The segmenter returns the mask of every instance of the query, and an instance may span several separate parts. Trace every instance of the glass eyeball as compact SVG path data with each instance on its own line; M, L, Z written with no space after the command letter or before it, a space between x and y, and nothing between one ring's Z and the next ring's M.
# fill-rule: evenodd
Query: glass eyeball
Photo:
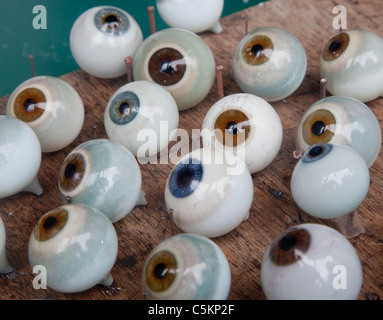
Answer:
M345 145L335 145L322 143L318 143L307 149L303 156L296 165L293 171L291 179L291 190L294 200L301 209L312 216L323 219L331 219L341 217L354 211L364 199L368 191L370 182L369 169L365 161L358 152Z
M281 100L291 95L301 84L305 76L307 67L307 60L305 51L302 45L296 37L286 30L274 27L265 27L254 30L241 39L236 48L233 56L232 67L235 81L244 92L253 94L262 98L269 102Z
M0 198L4 198L23 191L31 192L37 195L41 195L43 191L38 181L38 172L40 168L42 155L40 144L38 138L32 129L23 121L7 115L0 115Z
M148 299L158 300L226 300L230 290L231 282L231 274L229 265L225 255L219 247L212 241L202 235L182 233L171 237L163 241L152 250L145 263L142 278L142 284L144 293Z
M379 153L381 146L381 130L380 125L375 115L368 106L358 100L350 97L330 96L315 103L307 109L301 118L298 125L296 135L296 146L298 150L306 151L309 146L318 143L326 143L346 145L357 151L365 160L369 168L374 163Z
M363 102L367 102L375 99L383 94L383 38L376 34L370 31L361 29L347 30L334 36L328 41L323 50L320 60L320 76L327 79L327 89L332 95L349 96L357 99Z
M161 30L148 37L138 48L132 62L133 72L133 78L136 80L145 80L159 84L172 94L180 111L193 107L202 101L210 91L215 81L215 60L212 52L209 47L201 37L190 31L182 29L170 28L169 29Z
M200 33L206 31L211 31L215 33L219 33L222 31L222 27L219 21L223 10L224 4L224 0L212 0L208 1L204 0L195 0L191 1L179 0L157 0L156 5L160 16L168 26L185 29L196 33Z
M101 211L82 204L68 204L54 209L44 214L36 224L29 239L28 250L29 262L32 268L38 265L45 267L47 276L46 283L47 287L59 292L70 293L85 291L98 284L111 285L113 281L110 272L117 257L118 241L115 229L111 222Z
M209 110L206 115L202 125L202 134L204 146L214 145L233 152L245 162L251 174L260 171L270 164L276 157L280 149L283 136L282 124L278 115L274 108L267 102L261 98L250 94L240 93L230 95L223 98L216 102Z
M261 276L263 290L268 300L356 300L362 287L363 275L361 264L358 256L352 245L344 236L334 229L327 226L316 224L303 224L288 229L279 235L267 249L262 261Z
M104 115L104 123L107 135L112 140L118 141L132 152L135 157L149 157L158 153L165 148L166 148L176 133L179 121L179 113L177 105L171 94L158 84L146 81L134 81L123 86L115 92L108 102ZM155 138L145 142L139 136L143 133L149 129L154 134ZM147 136L152 136L149 132Z
M78 203L88 205L97 209L104 213L113 223L125 217L137 204L146 204L144 195L141 189L142 182L140 169L136 160L129 150L117 142L104 139L96 139L85 142L78 146L69 153L62 164L59 172L58 183L60 195L64 204L69 199L71 203Z
M251 175L244 162L232 153L221 148L203 148L195 150L183 157L170 173L165 186L165 202L168 211L173 213L174 223L185 232L196 233L211 238L220 236L233 230L242 222L247 219L253 198L253 183Z
M13 271L13 269L9 263L7 258L6 251L6 232L2 218L0 216L0 274L1 274L9 273Z
M84 120L84 107L81 98L75 89L66 82L58 78L47 76L39 76L27 80L18 86L11 95L8 101L7 106L6 113L25 122L33 129L40 141L42 152L54 152L64 148L74 141L80 132L82 128Z
M70 46L72 54L76 62L83 70L92 75L101 78L115 78L124 75L126 72L125 58L129 56L133 57L134 53L143 40L143 34L138 24L132 16L124 10L111 6L99 6L87 10L78 17L71 30L70 37Z

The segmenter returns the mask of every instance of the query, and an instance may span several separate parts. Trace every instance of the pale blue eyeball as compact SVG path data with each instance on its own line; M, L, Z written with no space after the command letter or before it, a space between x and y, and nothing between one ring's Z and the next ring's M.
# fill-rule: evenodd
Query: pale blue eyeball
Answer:
M230 290L231 282L231 274L229 265L226 256L218 246L211 240L201 235L184 233L173 236L163 241L154 248L147 258L144 266L142 278L142 283L144 295L149 299L156 300L222 300L227 299Z
M136 159L129 150L117 142L106 139L95 139L83 143L78 146L69 153L61 165L59 172L58 183L60 195L64 203L76 203L85 204L98 209L106 215L113 223L123 218L130 213L133 208L137 205L146 205L145 195L141 189L142 183L141 171Z
M351 97L331 96L323 99L315 103L308 108L302 116L299 122L296 133L296 146L298 150L305 151L312 145L318 143L327 143L345 145L350 147L359 153L365 160L368 166L371 167L378 156L381 146L381 130L379 122L374 114L369 107L362 102Z
M323 219L331 219L341 217L354 211L361 203L364 199L368 191L370 182L369 169L365 161L358 152L345 145L337 145L318 143L307 149L303 156L296 165L293 171L290 184L292 195L295 201L300 208L307 213L315 217Z
M67 293L73 293L85 291L100 283L107 286L112 285L113 279L110 273L117 257L118 241L115 229L110 220L100 210L81 204L68 204L54 209L44 214L36 224L29 239L28 250L29 262L32 268L36 266L45 268L45 272L40 273L46 275L46 286L56 291Z
M361 289L363 280L363 273L359 257L351 243L340 233L334 229L324 225L314 224L303 224L287 229L276 238L267 249L262 260L261 274L262 288L268 300L353 300L357 299Z
M127 148L138 158L150 157L166 149L175 136L179 122L179 111L176 102L170 93L158 84L147 81L134 81L120 87L111 97L105 109L104 118L104 123L107 135L112 140L117 141Z
M7 257L6 248L6 232L4 224L2 219L0 216L0 274L4 273L9 273L13 271L13 267L9 264Z
M73 142L80 132L82 128L84 120L84 107L81 98L75 89L65 81L58 78L47 76L39 76L27 80L21 84L14 90L9 99L7 105L6 113L27 123L35 132L39 140L41 146L42 152L54 152L63 149Z
M42 156L40 143L34 131L23 121L7 115L0 115L0 198L4 198L25 191L33 193L37 195L42 195L43 191L38 180L38 173L40 168Z
M70 47L73 57L81 69L94 76L101 78L115 78L126 74L126 67L125 58L134 55L138 47L143 42L143 35L140 27L134 18L127 12L119 8L111 6L98 6L87 10L78 17L72 27L70 34Z
M377 34L368 30L358 29L346 30L334 36L328 41L323 50L320 60L320 76L327 79L327 89L332 95L349 96L357 99L363 102L367 102L375 99L383 94L383 38Z
M180 111L193 107L202 101L209 93L214 83L216 74L215 60L211 50L201 37L194 33L184 29L171 28L157 31L142 42L135 54L132 63L134 80L144 80L157 83L165 88L174 98Z
M288 31L277 27L264 27L256 29L244 36L238 44L233 55L232 66L234 78L239 87L245 92L253 94L262 98L269 102L281 100L289 96L295 92L301 84L305 76L307 67L307 60L305 51L299 40L292 34Z
M249 212L253 199L253 183L251 175L245 163L231 152L221 148L209 148L205 147L191 152L180 159L169 175L165 187L165 202L168 211L172 213L175 224L184 232L195 233L211 238L223 235L231 231L248 218Z

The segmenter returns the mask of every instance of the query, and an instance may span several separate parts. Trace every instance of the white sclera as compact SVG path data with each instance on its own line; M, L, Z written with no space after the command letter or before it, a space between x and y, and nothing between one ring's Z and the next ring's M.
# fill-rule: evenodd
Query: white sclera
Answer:
M75 89L66 82L58 78L47 76L40 76L29 79L18 86L9 98L6 111L9 116L17 117L15 110L17 104L16 100L20 94L24 95L25 90L37 89L41 91L45 97L45 103L38 103L36 107L44 110L41 116L35 120L29 121L19 118L25 122L33 129L40 141L42 152L54 152L64 148L74 141L80 132L82 128L84 120L84 107L81 98ZM26 101L29 99L27 94L22 100Z
M296 165L292 174L291 181L291 190L293 198L300 208L307 213L315 217L323 219L331 219L341 217L354 211L361 203L364 199L368 191L370 182L369 169L365 161L359 153L349 147L343 145L315 144L308 149Z
M13 269L10 265L7 258L6 251L6 233L3 221L1 217L0 218L0 274L3 273L8 273L13 271Z
M229 151L233 152L244 161L252 174L261 170L268 166L275 158L280 150L283 136L282 124L276 111L268 102L261 98L250 94L240 93L230 95L223 98L216 102L209 110L206 115L202 125L202 134L204 145L207 147L212 145L224 148ZM249 126L248 133L246 140L235 146L223 144L223 140L216 137L224 134L221 130L215 131L217 120L224 112L238 111L244 114L248 120L237 124L239 126ZM227 116L227 123L236 122L235 115ZM227 132L226 139L230 139L231 135ZM238 131L237 135L239 140L240 133Z
M99 210L85 205L71 204L59 207L43 215L37 223L29 239L28 250L29 262L32 268L36 266L44 266L47 276L46 283L47 287L60 292L69 293L81 292L89 289L98 284L102 284L108 286L112 284L113 279L110 273L117 257L118 241L115 229L110 220ZM60 212L66 212L67 218L60 222Z
M37 177L41 162L42 155L39 141L33 130L26 124L22 121L7 115L0 115L0 198L4 198L13 195L22 191L27 191L39 195L43 192Z
M301 84L305 76L307 67L307 59L305 51L299 40L292 34L286 30L274 27L259 28L247 34L238 44L233 55L232 67L235 81L244 92L256 95L270 102L281 100L289 96L295 92ZM246 54L253 51L253 48L258 50L262 48L262 52L269 57L267 61L256 65L247 62L246 58ZM273 46L272 50L266 49L266 45L258 42L259 37L267 37L271 42ZM256 57L259 53L250 54L250 57Z
M220 236L233 230L242 222L248 218L249 212L253 199L253 183L251 175L247 167L243 161L232 153L220 148L202 148L193 151L182 158L169 175L165 187L165 201L168 211L172 210L175 224L185 232L196 233L211 238Z
M184 233L173 236L163 241L154 248L146 260L143 273L142 280L143 289L149 299L170 300L222 300L227 299L230 290L231 282L231 273L229 264L226 257L220 248L211 240L201 235ZM173 281L169 281L166 276L161 278L156 275L156 268L161 268L169 272L175 272ZM168 255L174 259L171 263ZM163 290L157 290L160 286Z
M169 143L175 136L179 121L179 113L177 105L170 93L158 84L146 81L134 81L123 86L114 93L107 104L104 115L104 123L107 135L112 140L118 141L132 152L136 157L141 158L149 157L155 155L167 147ZM124 103L128 103L130 110L126 116L121 114L119 107ZM133 101L132 97L137 100ZM127 93L125 98L124 93ZM122 122L119 125L118 121Z
M362 286L363 278L363 272L359 258L353 246L344 236L334 229L323 225L315 224L303 224L298 226L290 228L283 233L268 247L262 261L261 276L263 290L268 300L353 300L357 299ZM294 230L303 230L307 232L293 235ZM308 241L309 245L305 250L301 250ZM286 261L292 262L287 265Z
M330 96L315 103L307 109L301 118L298 125L296 135L296 148L305 152L313 143L309 144L304 138L304 134L315 139L316 143L323 142L334 144L346 145L358 152L365 160L370 168L378 156L381 146L381 130L379 122L374 114L369 107L360 101L350 97L334 96ZM305 122L308 117L315 117L315 121L321 121L326 128L325 130L329 130L334 133L329 141L323 131L318 135L312 134L312 126L305 127ZM317 115L324 111L323 110L330 113L334 118L335 124L330 123L328 119Z
M367 102L375 99L383 94L383 38L377 34L368 30L358 29L346 30L342 32L350 37L348 45L342 53L336 58L332 60L326 61L322 54L320 60L320 76L327 79L327 89L332 95L349 96L357 99L363 102ZM329 44L337 39L331 38L325 48L324 53Z
M219 21L223 10L224 4L223 0L177 0L157 0L156 4L159 14L168 26L185 29L196 33L200 33L206 31L211 31L215 33L219 33L222 32L222 27Z
M143 34L138 24L132 16L124 10L111 6L100 6L89 9L80 15L75 22L71 30L70 37L70 46L73 57L78 64L83 70L92 75L101 78L115 78L124 75L126 72L125 58L129 56L133 57L138 47L143 42ZM105 23L105 19L112 22ZM115 22L116 18L119 22Z

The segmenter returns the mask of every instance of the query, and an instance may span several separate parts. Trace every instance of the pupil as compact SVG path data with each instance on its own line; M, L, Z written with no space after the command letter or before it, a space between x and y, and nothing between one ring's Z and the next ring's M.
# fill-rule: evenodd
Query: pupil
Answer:
M36 104L36 101L34 99L30 98L30 99L25 100L24 105L24 109L25 107L26 111L33 111Z
M280 241L279 246L281 250L286 251L287 251L295 247L296 243L296 239L294 236L290 235L285 235Z
M252 47L251 52L256 56L254 57L259 58L262 54L263 53L263 49L262 45L258 44L257 44Z
M70 179L75 175L76 171L76 166L74 164L71 164L67 165L65 169L65 173L64 173L66 178L69 179Z
M341 41L337 40L335 40L330 44L329 48L331 52L337 52L339 49L341 45Z
M165 265L166 264L160 263L156 265L153 271L156 278L161 279L165 277L167 273L167 269Z
M129 103L125 102L123 102L119 107L119 111L122 116L126 116L130 115L131 111L131 107Z
M312 148L309 153L309 154L311 157L315 157L319 155L323 152L323 147L319 146L315 146L317 147Z
M236 122L230 122L226 125L226 129L230 131L228 132L234 135L236 135L238 131L238 126Z
M55 217L51 216L52 217L49 217L44 221L43 226L44 229L49 229L53 227L56 223L57 219Z
M168 61L164 62L161 66L161 72L163 73L170 74L176 71L173 67L171 61Z
M324 122L320 121L318 121L314 123L312 127L312 133L317 136L319 136L323 134L325 130L326 126Z
M182 189L186 189L191 184L195 177L195 173L194 170L188 167L186 167L178 174L177 181L177 186Z
M105 23L109 24L112 27L117 27L118 22L119 22L118 18L114 15L109 15L105 17Z

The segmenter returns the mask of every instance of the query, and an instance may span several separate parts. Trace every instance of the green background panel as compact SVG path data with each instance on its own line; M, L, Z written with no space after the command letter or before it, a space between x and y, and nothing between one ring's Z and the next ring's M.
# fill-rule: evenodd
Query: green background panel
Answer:
M149 26L146 6L155 5L155 0L116 0L112 1L90 0L0 0L1 7L3 12L0 22L0 97L9 94L22 82L32 76L29 55L33 55L37 75L59 76L80 69L72 57L69 45L69 37L71 28L78 16L89 8L101 5L111 5L123 9L132 15L140 25L145 39L149 34ZM224 9L222 17L258 4L261 0L224 0ZM34 29L32 23L37 14L32 12L36 4L45 6L47 13L47 29ZM158 31L167 27L156 11L156 25Z

